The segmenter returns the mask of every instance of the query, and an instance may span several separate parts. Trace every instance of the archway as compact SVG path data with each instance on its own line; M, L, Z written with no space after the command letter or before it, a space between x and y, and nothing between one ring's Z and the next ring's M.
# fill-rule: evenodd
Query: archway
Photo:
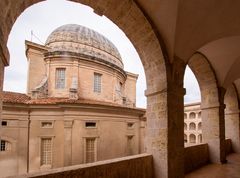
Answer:
M239 109L239 104L238 95L235 87L233 84L229 86L227 90L224 98L224 102L226 106L225 111L225 130L226 138L232 139L231 140L233 152L239 153L240 151L240 128Z
M149 22L142 11L135 2L126 0L117 2L112 0L106 2L108 3L89 1L79 1L78 2L85 4L93 8L95 12L101 15L105 15L109 18L123 30L132 42L139 54L143 64L145 71L147 83L147 89L146 94L148 102L147 109L148 126L147 131L147 151L152 154L154 159L155 175L157 177L164 177L176 175L183 176L183 159L181 155L183 155L183 146L182 142L183 138L181 134L183 130L183 124L181 124L183 119L183 115L175 113L182 113L183 107L182 100L184 91L181 85L182 80L178 75L180 65L181 69L185 67L182 63L174 63L172 69L168 62L166 52L163 56L162 46L164 48L160 35L155 33L154 29ZM14 6L19 8L6 8L4 13L8 15L1 19L9 23L2 23L1 30L3 37L0 42L1 46L1 58L6 66L8 62L8 54L6 45L9 33L14 22L21 12L28 7L40 1L36 0L36 1L23 0L15 2ZM4 1L0 3L2 7L8 6L12 7L12 4L5 4L9 2ZM170 154L172 152L178 152L179 159L176 159L176 155ZM175 111L173 112L168 110L169 107ZM1 73L3 70L3 65L1 66ZM176 97L180 97L177 99L178 103L176 101ZM159 155L165 155L160 158ZM165 168L163 170L161 165ZM180 170L176 172L173 170Z
M190 59L188 64L191 69L195 75L199 83L201 94L201 106L202 128L203 142L207 143L209 147L210 159L213 162L226 162L225 147L224 123L224 107L223 100L222 96L224 95L224 89L218 87L216 78L213 70L210 64L205 56L199 53L195 53Z
M189 130L195 131L196 129L196 124L192 122L189 124Z
M196 136L194 134L190 134L189 137L189 143L194 144L196 143Z

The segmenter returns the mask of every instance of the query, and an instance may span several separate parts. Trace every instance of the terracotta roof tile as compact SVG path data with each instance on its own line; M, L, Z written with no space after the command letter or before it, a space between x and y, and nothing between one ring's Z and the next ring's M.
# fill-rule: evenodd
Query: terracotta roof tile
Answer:
M2 98L3 98L3 102L12 103L23 103L23 104L30 100L30 97L25 94L21 93L11 92L7 91L3 91Z
M131 107L125 106L119 104L108 102L92 100L82 99L81 98L77 100L66 98L57 98L53 97L45 98L32 99L28 96L25 94L13 92L4 91L3 94L3 102L10 103L14 103L27 104L31 105L38 104L44 105L45 104L86 104L99 105L112 106L128 108L132 108ZM137 109L144 110L146 109L138 108L133 108L131 109Z

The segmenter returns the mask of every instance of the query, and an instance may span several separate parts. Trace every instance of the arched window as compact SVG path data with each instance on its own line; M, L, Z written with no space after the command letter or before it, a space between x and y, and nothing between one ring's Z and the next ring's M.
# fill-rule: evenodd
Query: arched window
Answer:
M202 130L202 123L200 121L198 124L198 130Z
M198 114L198 118L201 118L201 110Z
M187 143L187 136L188 135L184 134L184 143Z
M184 119L187 119L187 115L188 114L184 113Z
M189 139L190 139L190 143L196 143L196 136L194 134L190 134Z
M189 130L196 130L196 124L192 122L192 123L189 124Z
M11 149L11 143L5 140L1 140L1 144L0 151L10 151Z
M187 130L187 125L188 124L184 123L184 130Z
M196 118L196 114L193 112L191 112L189 116L190 119L195 119Z
M202 134L199 134L198 137L198 143L202 143Z

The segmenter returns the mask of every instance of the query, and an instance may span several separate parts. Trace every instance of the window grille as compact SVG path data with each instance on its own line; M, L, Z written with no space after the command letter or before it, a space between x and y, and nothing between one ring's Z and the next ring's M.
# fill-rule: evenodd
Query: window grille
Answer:
M1 144L0 151L10 151L11 149L11 143L7 141L3 140L1 140Z
M99 93L101 93L101 79L102 75L98 73L94 73L94 92Z
M64 68L56 68L56 72L55 76L56 74L55 82L56 80L55 87L57 89L64 89L65 87L65 73L66 69Z
M95 150L96 152L95 147L95 143L96 139L94 138L87 138L86 141L86 163L90 163L95 161L96 155Z
M52 163L52 138L42 138L41 141L41 165L51 165Z

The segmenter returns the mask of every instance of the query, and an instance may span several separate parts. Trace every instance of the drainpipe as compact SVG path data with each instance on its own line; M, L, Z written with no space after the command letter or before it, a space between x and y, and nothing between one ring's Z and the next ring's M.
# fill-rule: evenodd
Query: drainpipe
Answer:
M29 147L30 133L30 122L31 124L30 115L30 110L28 107L28 128L27 143L27 173L29 173L29 168L30 160L29 151Z

